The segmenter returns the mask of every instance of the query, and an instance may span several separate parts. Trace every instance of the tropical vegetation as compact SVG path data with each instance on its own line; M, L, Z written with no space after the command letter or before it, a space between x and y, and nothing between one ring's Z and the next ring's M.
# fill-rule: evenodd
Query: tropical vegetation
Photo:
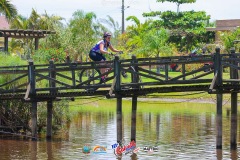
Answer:
M214 26L214 22L210 22L210 16L204 11L180 11L179 6L186 3L195 3L197 0L158 0L158 2L169 2L176 3L177 7L177 11L153 11L149 13L143 13L143 16L149 18L144 22L140 22L137 16L130 16L125 19L130 22L131 20L132 24L128 26L123 34L121 34L121 28L117 22L115 22L113 18L109 16L105 19L98 19L96 14L92 12L86 12L79 10L73 12L72 17L67 23L63 23L64 18L54 15L48 15L47 13L40 15L33 8L29 18L16 14L16 9L9 1L1 0L0 7L0 12L6 15L9 20L12 29L48 30L55 31L56 33L40 39L39 51L34 50L34 39L11 39L9 52L13 54L20 54L22 58L28 59L30 58L40 63L46 63L50 60L55 60L56 63L61 63L66 56L70 56L71 61L80 62L89 61L88 54L89 50L98 40L102 38L102 32L107 31L112 32L112 43L120 49L124 51L125 58L129 58L133 53L138 57L155 57L188 54L194 49L208 47L207 52L214 52L212 45L208 44L214 44L215 32L207 32L205 27ZM239 35L239 31L235 31L228 33L217 33L221 35L224 34L222 41L220 44L225 51L229 51L231 47L233 47L232 41Z
M142 23L137 16L130 16L125 19L133 23L126 28L125 33L121 33L121 28L117 22L115 22L113 18L109 16L105 19L99 19L95 13L91 12L86 12L79 10L73 12L72 17L69 22L63 23L64 18L56 15L50 15L46 13L41 15L36 12L33 8L29 17L24 17L18 14L16 8L7 0L0 0L0 13L4 14L8 20L12 29L37 30L46 30L55 31L55 34L51 34L44 38L41 38L39 42L39 49L35 51L34 44L34 39L16 39L12 38L9 44L9 54L2 53L0 58L8 56L9 61L3 61L5 65L16 65L22 63L26 63L28 59L33 59L35 63L44 64L51 60L57 63L61 63L65 61L66 56L69 56L72 62L85 62L89 61L88 53L91 47L101 38L104 31L108 31L112 33L112 44L124 52L124 58L129 58L133 53L138 57L153 57L170 56L188 54L194 49L199 48L207 48L207 53L213 53L216 45L214 44L215 32L207 32L205 27L214 26L214 22L210 22L210 16L204 11L180 11L179 6L185 3L195 3L197 0L156 0L159 2L169 2L176 3L177 7L177 11L167 11L163 12L159 11L153 11L149 13L143 13L143 16L149 18ZM232 42L240 36L240 28L238 30L226 33L220 32L221 41L220 45L224 51L230 52L230 49L234 46L239 49L239 46ZM4 116L8 117L14 113L22 113L26 113L26 122L30 119L29 114L29 110L26 112L26 108L17 107L19 111L15 108L14 112L8 112ZM1 107L5 110L10 110L16 102L7 102ZM6 81L8 77L1 77L0 81ZM56 116L56 123L60 125L59 120L59 116ZM62 115L57 108L55 108L57 115ZM39 122L46 123L43 117ZM44 115L44 109L38 114ZM25 126L25 130L29 129ZM64 107L67 104L63 103ZM69 119L65 117L66 121ZM45 126L39 125L43 128ZM58 104L59 107L63 106Z

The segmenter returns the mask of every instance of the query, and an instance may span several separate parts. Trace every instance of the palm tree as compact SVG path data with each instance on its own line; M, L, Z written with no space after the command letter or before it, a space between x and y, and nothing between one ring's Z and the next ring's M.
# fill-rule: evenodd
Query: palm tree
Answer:
M15 17L17 16L17 10L14 5L9 2L11 1L5 0L0 0L0 13L4 14L6 17L8 21L9 21Z
M107 15L107 19L100 19L99 22L100 22L99 26L101 26L101 22L107 25L108 28L109 26L112 31L113 31L111 43L115 45L117 44L117 39L121 33L121 28L118 23L118 22L114 20L111 16ZM102 28L102 32L101 30L100 35L105 31L107 31L107 28Z
M90 49L93 44L96 40L95 38L96 32L98 29L98 28L94 22L95 22L96 17L95 13L91 12L85 13L85 12L81 10L77 10L77 11L73 13L73 17L70 21L69 27L71 35L71 40L70 44L71 44L73 50L76 52L74 60L75 59L76 61L79 57L81 61L85 61L82 59L86 58L87 61L87 56Z
M127 27L126 32L127 33L126 48L128 48L128 51L134 53L132 54L136 54L140 57L142 57L144 56L146 51L144 49L144 45L143 40L145 36L145 33L150 30L149 26L151 25L151 21L146 21L143 23L141 23L139 19L135 16L129 16L128 18L127 16L127 21L132 21L133 23L133 25Z
M11 22L11 26L9 26L13 29L22 29L27 30L25 29L38 30L49 30L53 31L57 30L59 33L63 32L58 30L61 30L62 24L61 22L62 18L58 16L50 16L46 13L42 15L38 14L33 8L31 14L29 18L26 18L20 15L16 16ZM15 49L19 51L19 48L21 48L21 54L22 52L26 55L30 56L30 55L34 49L34 39L12 39L11 43L10 44L13 51ZM46 46L46 43L48 47L54 47L59 48L61 42L59 37L58 39L59 34L53 34L55 35L50 35L45 38L40 40L40 44Z

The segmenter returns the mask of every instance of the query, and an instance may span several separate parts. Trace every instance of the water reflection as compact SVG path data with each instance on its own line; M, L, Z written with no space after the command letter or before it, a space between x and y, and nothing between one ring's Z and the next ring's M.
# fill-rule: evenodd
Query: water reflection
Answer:
M48 160L55 159L104 159L136 159L140 160L161 159L220 159L238 159L238 149L234 151L230 151L230 119L225 112L222 119L223 127L223 150L216 149L216 116L214 110L215 106L209 106L205 111L199 111L200 109L196 108L196 111L188 112L192 106L183 106L187 109L183 111L169 110L159 110L151 112L151 108L147 111L142 111L134 108L127 112L124 112L126 108L123 108L123 113L103 110L98 112L93 108L86 110L81 110L72 118L72 122L66 126L64 130L53 136L52 141L47 141L44 137L39 139L39 141L33 141L14 136L8 137L3 135L0 140L0 155L1 159L44 159ZM131 154L122 155L122 157L116 157L111 146L119 141L127 144L132 140L136 140L136 146L140 148L138 152ZM92 153L84 154L82 150L86 143L92 147L98 146L106 146L107 150L105 154ZM237 138L239 142L240 137Z

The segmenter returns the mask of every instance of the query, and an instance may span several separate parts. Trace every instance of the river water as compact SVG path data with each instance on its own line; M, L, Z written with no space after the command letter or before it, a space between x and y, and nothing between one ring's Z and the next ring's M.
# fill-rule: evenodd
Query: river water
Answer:
M104 109L100 110L102 106L89 107L89 109L81 109L77 112L73 113L71 119L71 123L66 126L64 130L54 135L52 141L48 141L43 137L40 136L37 142L25 137L1 135L0 140L0 160L33 160L37 159L42 160L76 160L80 159L89 160L108 160L117 159L128 160L132 159L147 160L157 159L162 160L189 159L238 159L239 155L237 150L230 150L230 118L226 108L223 109L223 150L216 150L216 108L214 104L199 104L187 103L175 105L174 107L163 104L151 107L151 103L144 103L137 111L136 115L131 114L131 107L123 108L123 113L117 115L115 110L116 106L112 106L113 109L108 110ZM126 149L121 151L122 154L118 155L114 152L118 143L116 143L120 136L122 138L120 142ZM136 148L131 152L127 152L131 146L130 143L131 139L136 139ZM238 132L238 145L240 136Z

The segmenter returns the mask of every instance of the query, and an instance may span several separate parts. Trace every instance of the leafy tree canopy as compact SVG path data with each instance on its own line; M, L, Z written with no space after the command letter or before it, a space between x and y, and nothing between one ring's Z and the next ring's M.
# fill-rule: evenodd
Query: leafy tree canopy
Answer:
M160 17L161 19L161 24L168 29L175 30L181 30L185 32L196 32L205 31L205 27L204 29L206 23L205 22L210 19L210 16L207 16L205 12L203 11L196 12L194 11L187 11L176 13L177 12L165 11L167 12L163 12Z
M160 19L158 19L153 21L153 27L155 28L159 28L163 27L169 30L170 30L171 35L169 41L175 43L177 47L178 45L178 49L182 51L185 50L187 51L192 48L197 44L200 39L204 39L205 34L206 30L205 31L206 23L207 25L210 18L209 14L208 16L205 11L185 11L179 12L179 8L177 12L169 11L163 11L165 12L158 11L147 13L143 13L144 18L145 17L156 17ZM193 3L197 1L195 0L157 0L157 2L170 2L177 3L178 8L180 4L189 3Z
M179 4L190 3L194 3L197 1L195 0L157 0L157 2L163 2L161 3L166 2L171 2Z
M11 20L13 18L17 16L17 11L16 7L12 4L11 4L9 0L0 0L0 13L4 14L6 16L7 20Z
M170 2L178 4L177 5L177 14L179 11L179 7L181 4L188 3L194 3L197 1L195 0L157 0L157 2L163 2L161 3L166 2Z

